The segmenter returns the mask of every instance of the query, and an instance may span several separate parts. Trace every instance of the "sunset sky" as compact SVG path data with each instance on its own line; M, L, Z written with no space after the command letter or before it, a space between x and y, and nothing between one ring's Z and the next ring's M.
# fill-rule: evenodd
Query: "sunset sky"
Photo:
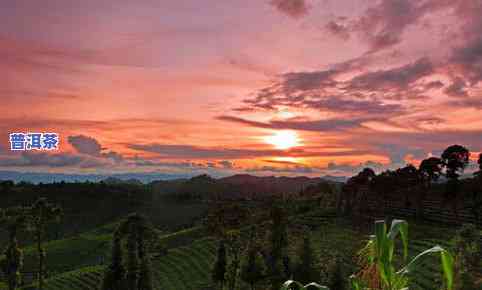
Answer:
M350 175L366 166L381 170L418 162L431 155L439 155L448 145L461 144L472 150L474 158L482 149L482 2L478 0L160 0L41 0L0 0L0 170L80 173L150 172L225 175L240 173L263 175ZM10 132L59 132L61 140L59 152L11 152L8 136Z

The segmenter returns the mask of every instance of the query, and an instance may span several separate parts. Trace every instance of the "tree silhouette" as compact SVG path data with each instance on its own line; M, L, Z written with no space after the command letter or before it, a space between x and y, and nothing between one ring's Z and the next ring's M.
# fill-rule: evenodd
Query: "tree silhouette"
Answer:
M112 248L112 252L111 263L105 271L103 280L101 288L103 290L126 290L125 283L126 275L126 271L123 265L123 253L121 236L117 230L114 234Z
M480 152L479 157L477 161L479 168L479 169L475 174L477 177L482 178L482 152L481 154Z
M266 271L264 262L262 257L259 251L259 247L256 240L255 230L252 228L250 241L246 253L246 257L243 262L241 268L241 279L250 285L251 290L255 290L255 284L263 279Z
M38 290L43 290L45 267L45 262L46 252L43 246L43 241L46 230L47 225L53 222L57 222L61 218L62 214L62 209L48 202L46 198L40 198L30 207L29 223L34 233L37 246L38 256Z
M129 215L125 220L120 223L118 230L120 237L126 238L127 256L127 265L126 282L128 290L149 290L153 288L152 273L151 265L149 256L147 252L147 244L157 236L152 226L144 216L135 213Z
M421 191L418 195L417 202L417 216L422 218L424 214L423 211L423 203L432 187L432 182L438 180L442 173L443 163L441 159L437 157L429 157L431 158L424 159L421 163L419 167L420 176L422 180L423 187Z
M283 262L285 257L285 250L288 245L287 225L286 214L285 209L280 205L274 205L271 209L270 216L272 221L271 228L270 243L271 241L271 250L269 260L269 274L270 276L272 289L279 289L282 282L286 279L286 275L285 266Z
M216 260L212 272L212 280L215 282L220 284L220 289L223 289L224 284L225 280L226 271L227 259L226 249L225 244L223 240L221 240L218 248Z
M444 150L441 157L444 165L446 169L446 177L452 180L456 180L459 178L460 174L469 163L470 152L464 147L460 145L453 145Z
M0 263L0 268L6 277L9 290L15 290L20 283L21 277L20 271L21 271L23 264L23 252L18 245L17 235L18 231L25 228L27 224L26 219L27 209L23 207L17 207L13 208L9 208L4 210L0 210L0 225L6 228L8 232L9 240L8 244L3 253L4 257Z
M315 259L315 255L311 239L309 234L306 231L303 238L303 242L300 247L298 251L298 257L300 257L300 262L296 265L294 274L296 280L305 284L312 282L318 282L319 278L318 271L316 270Z
M445 196L446 201L451 201L452 209L455 215L457 220L459 220L458 212L457 207L457 200L459 188L459 182L458 178L468 164L469 162L470 152L464 147L460 145L452 145L446 149L442 154L441 158L445 168L446 168L446 176L448 179Z
M432 182L438 180L438 179L441 175L443 167L443 163L441 159L437 157L429 157L431 158L424 159L421 163L419 167L419 170L423 179L426 184L429 189L430 187Z

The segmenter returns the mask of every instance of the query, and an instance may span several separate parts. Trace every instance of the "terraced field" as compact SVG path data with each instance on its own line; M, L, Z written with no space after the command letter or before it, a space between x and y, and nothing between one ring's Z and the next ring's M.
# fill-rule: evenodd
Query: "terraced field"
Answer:
M154 255L152 263L155 290L203 289L210 284L210 270L214 261L217 243L214 239L204 237L204 229L195 227L174 233L162 236L161 239L169 250L167 254L162 256ZM110 249L110 244L112 224L77 237L69 239L51 242L47 244L48 256L48 266L54 275L46 281L46 290L95 290L100 286L105 266L98 265L98 256L103 255L108 256ZM294 255L299 244L301 235L297 234L306 228L311 229L314 247L317 254L321 257L337 256L343 259L347 265L354 265L356 253L366 242L369 232L363 233L357 230L346 220L338 219L332 211L323 211L319 210L290 219L290 252ZM437 244L450 249L449 239L453 229L410 224L410 257ZM416 273L410 289L419 290L435 290L440 283L441 277L439 273L439 257L434 257L424 261L422 269ZM34 266L34 249L26 249L26 265ZM23 287L24 290L33 289L33 287ZM73 266L77 266L77 270L70 270ZM321 261L320 270L324 266ZM355 270L352 266L349 271Z
M190 289L198 289L202 285L210 283L210 269L215 257L215 241L211 239L207 238L193 242L190 246L181 247L171 250L167 255L153 259L152 264L153 267L154 289L158 290L165 289L169 290ZM104 266L92 266L73 271L67 272L46 280L45 290L92 290L99 289L102 279L104 271ZM35 289L32 285L22 288L25 290Z

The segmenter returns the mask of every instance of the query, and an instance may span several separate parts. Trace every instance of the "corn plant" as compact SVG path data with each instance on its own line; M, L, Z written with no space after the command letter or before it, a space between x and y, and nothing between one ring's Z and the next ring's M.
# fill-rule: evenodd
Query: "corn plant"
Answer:
M454 268L454 261L450 253L446 250L439 246L435 246L417 255L403 267L397 271L395 264L395 247L398 236L402 243L402 257L404 262L407 262L408 250L408 223L403 220L393 220L390 228L388 231L385 221L375 221L375 234L371 236L367 244L360 252L360 256L363 260L363 266L361 271L350 277L351 286L353 290L408 290L408 274L415 272L423 259L428 255L439 254L441 259L441 267L444 275L446 290L453 290ZM329 288L316 283L312 283L305 285L295 281L289 280L283 284L281 290L317 288L323 290L328 290Z
M417 255L403 267L397 271L394 263L396 239L400 236L402 244L402 251L403 261L406 262L408 254L408 223L403 220L393 220L390 228L388 231L385 221L375 221L375 234L371 236L366 246L360 251L360 255L365 261L362 269L358 274L351 277L352 286L355 290L368 289L395 290L408 290L408 274L413 273L420 266L420 261L428 255L439 254L441 259L442 269L444 276L446 289L453 290L454 264L452 256L448 251L439 246L435 246Z

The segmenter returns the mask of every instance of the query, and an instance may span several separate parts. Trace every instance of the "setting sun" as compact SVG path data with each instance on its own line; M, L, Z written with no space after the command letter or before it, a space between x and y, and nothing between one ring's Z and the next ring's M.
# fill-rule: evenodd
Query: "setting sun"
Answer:
M265 137L264 140L269 144L273 145L276 149L280 149L282 150L287 149L301 145L300 144L297 132L291 131L278 131L273 134L273 135Z

